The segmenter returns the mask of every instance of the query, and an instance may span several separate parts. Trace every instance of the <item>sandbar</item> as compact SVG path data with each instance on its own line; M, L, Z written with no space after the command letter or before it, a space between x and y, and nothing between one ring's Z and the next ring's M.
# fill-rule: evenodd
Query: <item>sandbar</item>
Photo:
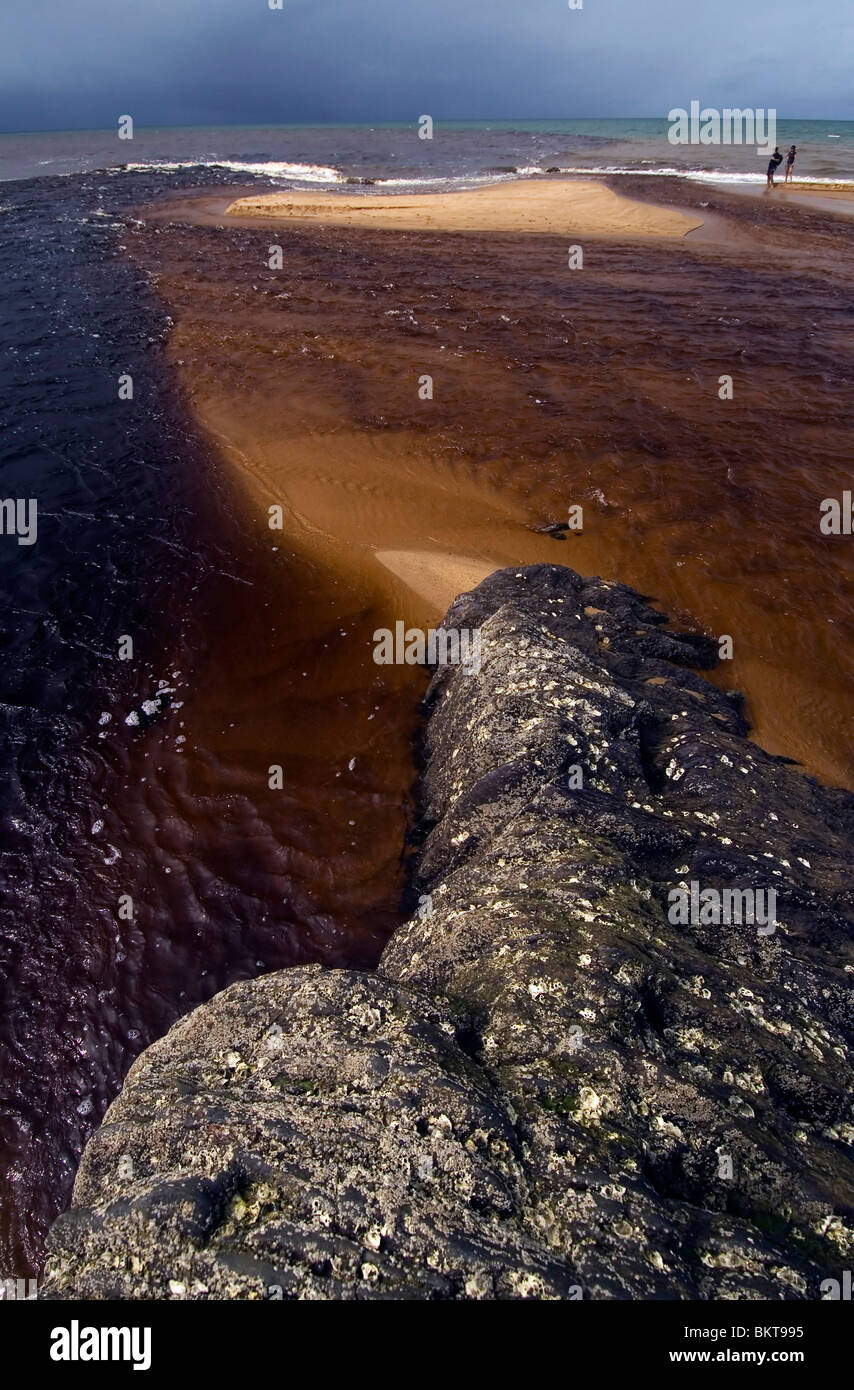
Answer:
M595 181L569 179L506 182L471 190L411 195L319 193L289 190L236 199L228 208L226 216L361 226L395 230L424 230L471 232L524 232L551 235L570 233L631 237L679 239L702 225L702 219L681 211L632 200Z

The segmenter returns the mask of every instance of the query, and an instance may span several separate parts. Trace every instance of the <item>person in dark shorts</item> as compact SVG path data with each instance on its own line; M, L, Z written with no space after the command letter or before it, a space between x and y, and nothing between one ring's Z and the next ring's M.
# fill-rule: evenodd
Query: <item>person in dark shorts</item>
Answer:
M786 158L785 179L783 181L787 183L791 181L793 168L797 153L796 145L792 145L789 149Z
M774 187L774 175L778 167L783 162L783 157L777 146L769 162L767 172L767 187Z

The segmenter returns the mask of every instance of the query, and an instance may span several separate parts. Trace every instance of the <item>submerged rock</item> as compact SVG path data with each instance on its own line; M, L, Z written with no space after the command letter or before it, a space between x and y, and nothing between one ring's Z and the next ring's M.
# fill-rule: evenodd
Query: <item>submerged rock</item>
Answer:
M548 523L529 527L536 534L541 534L548 535L557 540L566 540L567 523L556 522L554 523Z
M83 1156L71 1208L53 1227L44 1296L56 1298L812 1298L854 1258L854 1183L851 1045L854 1031L851 860L854 796L819 784L749 743L740 704L689 669L715 662L714 643L675 631L632 590L552 565L500 571L451 606L447 628L482 628L480 673L444 665L430 686L420 796L419 910L389 943L377 974L303 967L236 984L186 1017L140 1057ZM675 889L776 890L773 921L670 921Z

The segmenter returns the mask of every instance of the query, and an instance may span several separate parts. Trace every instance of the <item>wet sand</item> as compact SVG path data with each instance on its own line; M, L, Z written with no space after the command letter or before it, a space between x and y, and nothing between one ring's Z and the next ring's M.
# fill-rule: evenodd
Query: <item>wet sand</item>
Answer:
M227 209L228 217L261 218L266 222L299 221L334 226L357 226L416 231L428 229L463 232L534 232L539 235L560 235L566 232L626 237L681 237L701 225L701 219L673 209L659 207L629 199L599 181L561 178L505 183L466 191L413 195L370 194L354 197L338 193L311 193L291 191L237 198Z
M281 224L282 270L268 269L269 226L244 213L232 226L221 191L188 213L178 202L151 212L132 252L152 268L176 322L170 352L197 418L222 452L248 525L271 543L269 559L324 578L353 615L335 670L348 690L366 680L365 650L374 625L436 622L453 596L497 566L550 560L631 583L683 622L733 638L734 660L720 664L716 681L745 691L758 742L826 780L854 785L852 691L854 632L849 597L854 568L850 538L819 534L819 502L850 485L850 422L854 376L850 299L854 260L848 224L786 207L783 218L765 216L764 204L660 179L630 181L659 205L676 200L699 231L676 238L601 236L586 248L583 272L567 271L565 237L528 232L401 231L294 219ZM379 689L397 685L399 713L388 753L376 742L367 763L401 785L391 768L414 725L422 672L374 667ZM302 701L303 744L315 750L315 787L321 787L325 728L317 707ZM576 502L584 507L584 531L560 541L532 529L563 520ZM283 507L284 532L266 530L269 506ZM722 373L733 375L735 398L721 402L718 384ZM433 377L433 399L418 396L424 374Z
M772 200L780 200L784 203L794 203L816 211L827 212L843 216L854 216L854 184L840 182L836 185L802 182L785 183L784 178L778 178L772 188L764 184L741 185L729 183L711 185L717 189L740 196L757 197Z

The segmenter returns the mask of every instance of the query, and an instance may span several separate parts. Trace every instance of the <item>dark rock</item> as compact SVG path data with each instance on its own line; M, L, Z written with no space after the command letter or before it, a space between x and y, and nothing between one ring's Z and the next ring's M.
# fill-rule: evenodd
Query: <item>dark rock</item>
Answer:
M557 540L566 540L567 523L557 523L548 523L541 525L529 527L534 533L548 535Z
M162 1298L818 1298L821 1279L840 1276L854 1255L854 1185L851 1045L854 1030L851 860L854 796L819 784L750 743L740 704L688 669L716 658L710 639L675 632L632 590L551 565L499 572L451 606L447 627L482 629L480 674L443 666L430 684L421 794L420 911L390 942L377 975L306 967L236 984L190 1015L139 1058L82 1159L71 1210L53 1226L45 1297ZM694 880L704 888L777 890L776 925L670 923L668 892Z

